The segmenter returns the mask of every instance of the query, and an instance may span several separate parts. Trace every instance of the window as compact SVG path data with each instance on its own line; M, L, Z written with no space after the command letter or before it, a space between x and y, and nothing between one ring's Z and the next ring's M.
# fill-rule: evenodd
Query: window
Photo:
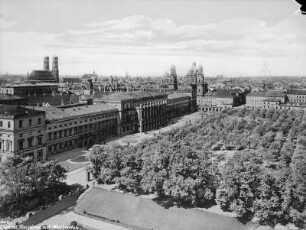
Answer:
M29 137L31 138L28 138L28 147L33 147L33 137Z
M48 140L50 141L52 138L52 133L48 133Z
M39 136L37 137L38 145L40 145L42 144L42 136Z
M24 140L22 139L23 140L19 140L18 143L19 150L23 150L24 148Z
M4 126L3 125L3 121L0 121L0 127Z
M29 126L32 126L32 119L29 119Z
M11 126L11 122L9 120L8 122L8 128L12 127Z
M41 124L41 118L38 118L38 124Z
M42 161L43 159L43 150L39 150L38 152L37 150L37 159L38 161Z
M19 127L23 127L23 121L21 120L19 120Z

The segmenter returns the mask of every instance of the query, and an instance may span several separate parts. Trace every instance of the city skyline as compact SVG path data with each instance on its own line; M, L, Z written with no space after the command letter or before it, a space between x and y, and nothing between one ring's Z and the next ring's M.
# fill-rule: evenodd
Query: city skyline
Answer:
M123 75L127 72L131 75L162 75L172 64L176 66L179 75L185 74L193 61L204 65L204 71L206 75L245 76L306 75L306 70L303 63L306 57L306 17L301 15L298 4L292 0L267 1L239 0L225 0L213 1L209 0L173 1L149 0L145 1L135 0L129 0L99 1L95 0L85 1L78 0L52 1L42 0L10 1L0 0L0 74L9 73L25 74L35 69L42 69L41 60L43 56L59 56L60 75L70 75L87 73L94 71L102 75Z

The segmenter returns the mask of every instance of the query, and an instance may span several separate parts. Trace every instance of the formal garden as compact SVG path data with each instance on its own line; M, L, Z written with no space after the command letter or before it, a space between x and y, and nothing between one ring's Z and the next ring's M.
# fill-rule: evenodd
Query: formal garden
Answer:
M91 172L99 184L115 184L123 191L138 195L155 193L159 196L155 202L164 207L207 208L216 205L220 206L223 210L233 212L242 223L253 221L258 223L272 226L291 223L300 228L305 228L306 212L306 117L303 110L292 110L288 111L269 109L259 109L251 110L243 109L237 110L229 109L222 112L205 115L201 121L194 124L188 123L184 127L171 130L165 133L160 133L148 140L144 140L136 145L95 146L91 151L90 158L92 163ZM224 153L220 154L223 149Z

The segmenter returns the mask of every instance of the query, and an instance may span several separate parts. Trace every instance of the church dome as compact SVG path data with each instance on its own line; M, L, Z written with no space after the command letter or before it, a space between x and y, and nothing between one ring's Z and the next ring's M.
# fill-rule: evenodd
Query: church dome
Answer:
M47 70L33 70L27 80L27 81L32 82L54 82L56 81L51 72Z

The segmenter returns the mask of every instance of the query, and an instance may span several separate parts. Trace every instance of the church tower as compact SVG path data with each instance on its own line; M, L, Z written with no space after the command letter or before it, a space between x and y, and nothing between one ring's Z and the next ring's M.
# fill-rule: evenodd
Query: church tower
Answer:
M56 56L53 57L52 70L52 74L57 83L59 82L59 74L58 61L58 57Z
M197 96L204 96L207 91L207 85L204 80L203 66L201 64L197 70Z
M176 91L178 90L178 82L177 78L176 69L174 65L172 65L170 71L170 78L169 87L168 85L169 89Z
M193 112L197 111L197 75L196 64L197 63L193 62L191 67L188 72L187 77L191 85L191 112Z

